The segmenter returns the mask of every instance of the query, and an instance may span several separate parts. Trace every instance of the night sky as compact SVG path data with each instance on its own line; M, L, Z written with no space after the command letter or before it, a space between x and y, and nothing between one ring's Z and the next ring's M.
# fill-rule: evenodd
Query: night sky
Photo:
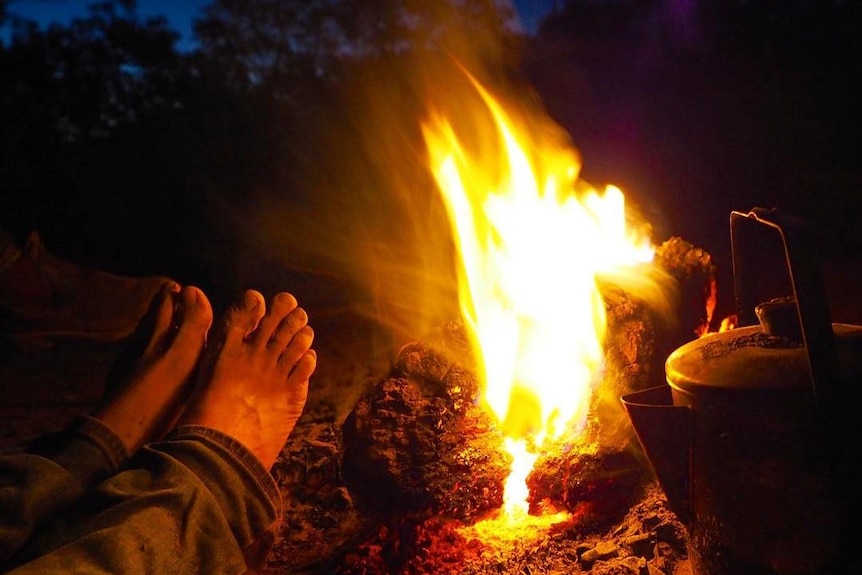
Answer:
M191 23L203 6L210 4L212 0L140 0L137 5L138 13L143 16L154 15L163 15L168 18L173 28L181 35L178 45L179 50L186 51L194 47L191 42ZM45 24L52 22L64 23L77 16L86 16L88 6L92 4L94 0L16 0L9 5L9 11L13 14ZM553 6L556 0L513 0L525 30L532 33L541 19ZM5 40L5 36L0 36Z

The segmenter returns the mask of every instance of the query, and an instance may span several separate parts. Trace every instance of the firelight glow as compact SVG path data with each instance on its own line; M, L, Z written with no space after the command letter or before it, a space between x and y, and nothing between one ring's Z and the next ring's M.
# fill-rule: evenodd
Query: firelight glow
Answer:
M583 430L593 392L601 381L606 320L604 303L596 282L597 274L652 261L655 246L641 230L627 230L624 193L610 185L601 194L579 179L580 161L574 148L553 148L530 139L528 125L520 130L490 93L473 78L469 78L487 109L476 112L490 114L493 133L478 135L480 142L499 142L500 154L470 154L464 138L478 139L476 134L459 134L444 114L432 113L422 125L432 171L445 203L458 252L458 289L461 311L477 352L484 402L497 418L514 462L504 495L504 511L512 521L527 514L527 479L544 441L558 438L565 430Z

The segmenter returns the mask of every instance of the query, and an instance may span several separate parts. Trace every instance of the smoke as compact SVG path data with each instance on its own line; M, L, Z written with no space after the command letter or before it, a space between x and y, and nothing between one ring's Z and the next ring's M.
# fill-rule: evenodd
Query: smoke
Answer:
M481 82L535 107L536 98L527 88L516 86L517 46L513 43L507 11L498 12L491 2L473 15L459 12L459 3L406 3L405 27L409 30L408 42L388 41L387 48L346 58L339 70L338 88L323 101L315 102L316 109L303 125L303 134L290 159L298 193L265 195L254 208L248 232L259 238L256 249L265 250L287 265L345 281L354 292L351 302L359 313L370 315L387 326L400 338L419 338L435 326L459 316L453 241L444 206L431 173L420 125L433 109L448 114L456 123L491 122L491 117L477 117L475 111L481 109L475 87L470 84L465 69ZM468 145L490 154L498 144L477 136L490 130L474 130L477 138Z

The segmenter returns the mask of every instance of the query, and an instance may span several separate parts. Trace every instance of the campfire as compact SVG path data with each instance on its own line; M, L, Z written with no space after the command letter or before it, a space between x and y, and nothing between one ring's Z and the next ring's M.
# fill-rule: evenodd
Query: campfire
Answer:
M477 401L491 413L512 465L503 489L504 515L508 522L524 521L528 510L529 490L525 482L543 447L567 433L570 437L579 435L586 425L591 396L602 380L607 317L597 281L604 271L629 284L626 277L650 277L643 266L653 261L654 249L641 226L627 225L623 192L610 185L602 194L577 179L580 169L572 149L545 149L540 142L521 141L526 130L518 130L501 106L476 80L472 81L493 120L494 133L478 137L484 142L498 140L499 153L470 153L448 118L436 114L422 127L430 152L431 167L446 204L458 249L459 299L468 337L477 353L476 367L480 392ZM636 287L642 292L659 289L652 281Z
M670 350L707 332L715 302L714 270L708 253L676 236L656 245L649 236L650 226L628 205L623 191L611 184L600 192L581 179L579 155L549 120L507 107L464 69L473 97L459 97L456 113L432 106L421 126L427 149L427 164L445 206L455 246L460 314L397 350L389 374L362 395L340 428L315 437L312 445L332 445L331 449L297 453L279 468L285 488L306 502L324 497L329 528L323 528L298 515L288 533L305 530L303 543L284 541L280 553L289 562L313 539L318 542L340 540L339 550L325 559L324 573L484 573L494 565L519 565L516 570L494 566L500 572L526 573L530 564L569 570L576 564L588 569L599 558L612 569L620 563L669 569L685 556L682 528L665 505L619 401L621 395L663 382L663 362ZM308 484L309 467L324 471L311 491L295 486ZM528 560L539 549L554 549L553 541L560 543L552 558ZM346 539L343 526L362 532Z

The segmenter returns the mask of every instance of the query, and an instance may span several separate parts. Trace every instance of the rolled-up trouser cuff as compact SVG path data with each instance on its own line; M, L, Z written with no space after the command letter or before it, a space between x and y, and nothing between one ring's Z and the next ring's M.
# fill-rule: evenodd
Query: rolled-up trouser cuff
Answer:
M118 472L130 460L130 455L126 447L118 437L99 420L87 415L83 415L76 418L67 429L36 442L29 451L50 459L64 468L79 481L82 487L86 488Z
M193 438L205 438L221 447L242 464L246 471L250 473L257 484L271 502L276 509L277 515L280 519L282 514L281 499L281 493L272 475L246 446L231 436L212 428L198 425L181 425L176 428L166 437L164 441L179 440Z
M280 491L274 478L246 446L234 438L214 429L197 425L182 425L171 432L162 442L151 444L147 447L168 453L183 462L202 481L218 503L250 568L261 568L274 542L278 526L283 518L283 505Z

